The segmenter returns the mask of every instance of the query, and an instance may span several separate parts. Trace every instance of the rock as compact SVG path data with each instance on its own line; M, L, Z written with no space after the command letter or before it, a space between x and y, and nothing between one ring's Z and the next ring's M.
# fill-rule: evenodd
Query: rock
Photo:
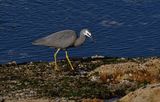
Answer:
M91 56L92 59L100 58L104 58L104 56L98 55L94 55L96 56Z
M5 100L1 95L0 98L0 102L5 102Z
M90 79L94 78L92 77L94 76L99 77L99 80L95 79L97 80L97 82L110 83L119 83L125 80L138 82L143 83L156 83L160 82L160 59L150 59L143 63L135 62L129 62L114 64L106 64L99 67L89 73Z
M104 100L93 98L95 99L83 99L82 102L104 102Z
M131 92L125 96L123 97L119 100L117 101L120 102L160 102L160 83L158 84L154 84L146 86L148 87L143 87L139 89L135 90L137 91Z
M2 102L77 102L73 100L69 100L65 98L61 98L49 99L44 99L46 98L42 99L36 99L32 98L34 99L22 99L16 100L18 99L6 100ZM0 100L0 102L1 102L1 101Z
M10 65L17 65L17 62L16 61L12 61L7 63Z

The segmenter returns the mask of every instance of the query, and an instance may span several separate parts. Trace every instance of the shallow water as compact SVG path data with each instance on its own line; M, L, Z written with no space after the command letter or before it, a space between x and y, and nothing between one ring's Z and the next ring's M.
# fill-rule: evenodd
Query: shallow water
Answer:
M95 1L77 0L79 1L72 0L66 1L68 0L17 0L15 1L11 0L0 0L0 63L6 63L13 60L19 62L17 63L32 61L51 61L53 58L53 49L41 46L35 46L30 43L36 39L47 35L54 32L66 29L71 29L76 30L78 34L81 28L88 28L92 33L97 43L93 43L88 39L83 46L77 48L73 48L69 50L71 57L80 57L96 55L113 56L123 57L152 56L160 56L160 32L159 28L160 24L160 0L107 0ZM64 53L60 51L59 57L62 58L64 57Z

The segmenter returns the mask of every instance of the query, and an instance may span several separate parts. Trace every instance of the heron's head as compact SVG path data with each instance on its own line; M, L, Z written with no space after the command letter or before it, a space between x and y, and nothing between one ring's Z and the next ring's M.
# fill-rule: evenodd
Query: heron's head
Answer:
M92 38L92 36L88 29L83 29L82 28L81 33L90 38Z

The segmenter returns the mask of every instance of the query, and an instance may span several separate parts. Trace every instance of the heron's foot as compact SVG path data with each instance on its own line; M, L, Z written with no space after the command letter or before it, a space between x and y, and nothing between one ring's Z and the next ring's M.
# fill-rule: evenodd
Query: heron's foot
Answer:
M56 64L55 63L54 70L56 71L60 71L60 69L58 65Z
M73 66L70 66L72 71L74 70Z
M57 71L62 71L60 69L55 67L54 70Z
M50 63L50 64L52 68L56 71L60 71L59 66L53 62Z

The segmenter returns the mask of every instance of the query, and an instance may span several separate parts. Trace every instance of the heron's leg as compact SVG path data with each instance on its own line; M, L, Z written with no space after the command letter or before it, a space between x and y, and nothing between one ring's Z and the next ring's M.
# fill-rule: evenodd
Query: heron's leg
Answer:
M60 50L60 48L58 48L56 52L54 54L54 60L55 66L55 70L58 70L57 59L57 54Z
M69 58L68 53L65 49L66 57L66 58L72 70L74 70L74 69Z

